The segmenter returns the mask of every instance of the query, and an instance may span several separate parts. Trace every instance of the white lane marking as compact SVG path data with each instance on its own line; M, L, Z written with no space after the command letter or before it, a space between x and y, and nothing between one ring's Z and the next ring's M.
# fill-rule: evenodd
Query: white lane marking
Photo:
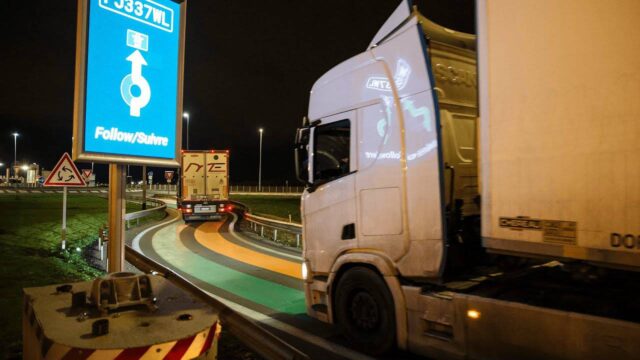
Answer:
M235 225L238 219L237 215L234 213L232 213L234 219L229 226L229 231L231 235L239 241L252 247L258 248L271 253L280 255L297 261L302 262L302 257L300 256L289 254L267 247L262 246L254 242L250 241L244 239L235 232Z
M141 249L139 244L142 237L150 231L155 229L169 224L179 220L180 218L179 214L173 218L169 220L155 225L144 230L135 236L132 242L132 248L138 252L142 254L143 253Z

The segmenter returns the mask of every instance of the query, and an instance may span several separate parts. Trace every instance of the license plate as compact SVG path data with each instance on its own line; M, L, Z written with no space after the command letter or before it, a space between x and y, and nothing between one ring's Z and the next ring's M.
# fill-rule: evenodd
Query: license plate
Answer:
M202 207L198 210L203 211L209 211L210 209L210 207Z

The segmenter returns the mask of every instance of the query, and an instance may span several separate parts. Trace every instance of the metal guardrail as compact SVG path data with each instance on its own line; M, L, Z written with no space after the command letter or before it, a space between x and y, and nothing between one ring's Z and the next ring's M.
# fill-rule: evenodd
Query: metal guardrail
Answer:
M230 193L261 193L268 194L273 193L285 195L301 195L305 187L301 186L278 185L265 185L261 186L253 185L231 185L229 189Z
M169 280L184 290L196 296L216 310L221 324L247 346L260 355L267 359L289 359L294 360L311 358L266 330L253 321L243 316L230 308L173 271L139 253L127 245L125 251L125 257L128 262L143 272L156 274Z
M249 213L244 213L244 219L250 222L253 230L257 233L258 231L258 226L260 226L260 235L264 238L264 228L270 228L273 232L273 241L278 241L278 231L289 233L296 237L296 247L301 248L301 243L302 225L295 223L277 220L259 216Z
M124 219L126 223L126 228L127 230L131 228L130 223L131 220L138 220L138 226L139 224L139 219L160 211L165 211L167 207L166 203L163 202L156 199L147 198L146 203L151 203L157 206L144 210L125 214ZM106 224L98 229L98 250L100 254L100 261L105 261L107 248L109 241L109 234L107 225ZM142 203L142 197L138 198L127 198L127 202L137 202Z
M125 213L124 220L128 221L137 219L145 217L157 211L163 211L167 208L166 203L152 198L147 198L146 203L156 204L156 206L152 208L131 213ZM127 201L137 201L142 203L142 198L128 198Z

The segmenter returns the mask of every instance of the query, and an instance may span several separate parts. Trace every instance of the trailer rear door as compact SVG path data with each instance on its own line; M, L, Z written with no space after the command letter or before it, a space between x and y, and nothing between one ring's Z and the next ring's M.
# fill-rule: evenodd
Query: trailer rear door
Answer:
M216 200L228 200L228 166L229 154L226 152L214 152L206 154L206 192L209 199Z

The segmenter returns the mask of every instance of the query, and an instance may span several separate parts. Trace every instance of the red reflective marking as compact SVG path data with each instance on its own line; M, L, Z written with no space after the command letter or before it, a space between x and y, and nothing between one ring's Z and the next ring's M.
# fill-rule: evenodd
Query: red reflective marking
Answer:
M96 351L93 349L79 349L75 348L73 349L72 349L68 352L62 358L62 360L76 360L74 359L82 360L86 359L94 353Z
M142 347L132 348L126 349L115 358L114 360L136 360L143 356L150 348L150 346L145 346L147 347Z
M216 322L210 329L208 336L206 340L200 353L200 355L201 355L208 350L209 350L212 344L213 340L218 324Z
M164 358L166 360L180 360L189 348L195 338L195 336L189 338L183 339L178 341Z

